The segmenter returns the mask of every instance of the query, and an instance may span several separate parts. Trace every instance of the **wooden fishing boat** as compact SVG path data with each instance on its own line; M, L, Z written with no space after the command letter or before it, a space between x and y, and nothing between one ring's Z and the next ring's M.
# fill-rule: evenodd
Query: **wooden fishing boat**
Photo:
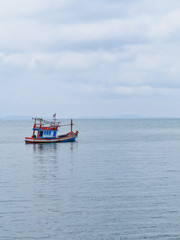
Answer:
M66 142L70 142L75 141L78 136L78 131L74 132L73 133L72 126L73 128L73 123L72 118L70 124L61 125L59 121L57 121L56 116L54 113L53 118L54 116L54 120L50 121L45 120L41 118L33 118L34 120L33 133L31 137L26 137L25 139L25 143L49 143ZM64 126L68 126L70 125L71 127L71 131L65 134L57 136L58 128Z

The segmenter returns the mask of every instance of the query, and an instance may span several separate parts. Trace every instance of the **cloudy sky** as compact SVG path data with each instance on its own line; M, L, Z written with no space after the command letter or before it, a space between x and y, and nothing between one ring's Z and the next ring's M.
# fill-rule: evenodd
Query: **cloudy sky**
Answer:
M137 116L180 117L180 0L68 0L0 0L0 117L4 117L9 115L50 116L56 111L58 117L96 117Z

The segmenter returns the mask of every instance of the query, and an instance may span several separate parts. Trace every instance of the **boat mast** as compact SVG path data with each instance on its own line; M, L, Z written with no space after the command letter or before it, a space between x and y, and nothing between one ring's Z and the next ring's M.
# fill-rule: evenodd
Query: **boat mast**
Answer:
M34 124L33 130L34 128L33 132L33 135L32 136L36 135L35 134L36 122L37 119L35 117L34 121L35 119Z
M73 124L73 120L71 118L71 134L73 132L72 129Z

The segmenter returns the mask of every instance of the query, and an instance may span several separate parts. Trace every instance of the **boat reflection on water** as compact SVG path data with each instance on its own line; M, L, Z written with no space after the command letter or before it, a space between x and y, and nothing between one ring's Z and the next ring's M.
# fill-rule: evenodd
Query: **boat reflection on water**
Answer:
M38 144L33 144L33 152L35 153L39 153L45 155L46 152L49 152L47 153L52 152L50 153L54 152L54 153L59 149L60 152L63 148L61 147L64 146L62 143L61 146L59 144L53 143L50 144L46 143L40 143ZM72 154L74 149L74 144L77 144L77 142L71 142L67 145L66 145L65 149L69 149ZM29 146L31 145L26 145Z
M43 161L47 163L50 161L51 161L55 160L59 162L59 165L65 158L67 162L67 158L68 159L72 161L74 157L74 151L76 148L78 144L78 142L70 142L69 144L63 143L59 145L60 144L54 143L50 143L52 144L45 143L33 144L33 146L28 144L26 147L29 148L31 147L33 150L32 155L33 153L33 159L36 161Z
M57 144L55 143L48 144L46 143L40 143L38 144L33 144L33 148L34 152L37 152L42 153L40 152L44 153L44 151L56 151L57 149Z

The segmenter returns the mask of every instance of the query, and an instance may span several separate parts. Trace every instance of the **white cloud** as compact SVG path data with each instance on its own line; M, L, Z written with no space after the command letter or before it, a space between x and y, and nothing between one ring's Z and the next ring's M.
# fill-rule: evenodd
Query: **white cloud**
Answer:
M12 19L12 20L17 18L23 20L23 18L28 18L33 16L37 14L37 13L40 14L44 12L46 12L52 8L54 9L57 8L60 10L61 9L67 4L68 0L64 1L64 0L59 1L57 0L48 1L50 0L33 0L29 1L15 0L7 0L5 1L1 0L0 3L0 18L3 19L8 20Z
M44 46L46 50L54 44L58 44L60 45L65 42L71 44L75 44L83 42L102 41L115 39L119 39L119 41L124 41L127 39L132 42L134 40L130 37L139 38L139 42L141 38L146 38L146 29L149 28L149 20L145 20L140 18L141 19L136 19L123 21L116 19L108 20L101 22L70 24L43 25L33 20L18 20L7 22L0 22L0 40L1 48L6 47L6 48L10 47L16 50L23 50L25 51L34 49L37 51L39 47Z
M128 95L130 96L135 95L146 96L163 95L169 95L180 94L180 89L162 88L153 88L148 86L132 87L124 87L118 86L112 89L113 93L117 94L121 96L124 95Z
M174 40L172 41L176 40L176 37L177 33L179 34L180 15L180 10L175 10L161 17L158 22L155 23L151 26L150 33L151 38L154 39L161 41Z

